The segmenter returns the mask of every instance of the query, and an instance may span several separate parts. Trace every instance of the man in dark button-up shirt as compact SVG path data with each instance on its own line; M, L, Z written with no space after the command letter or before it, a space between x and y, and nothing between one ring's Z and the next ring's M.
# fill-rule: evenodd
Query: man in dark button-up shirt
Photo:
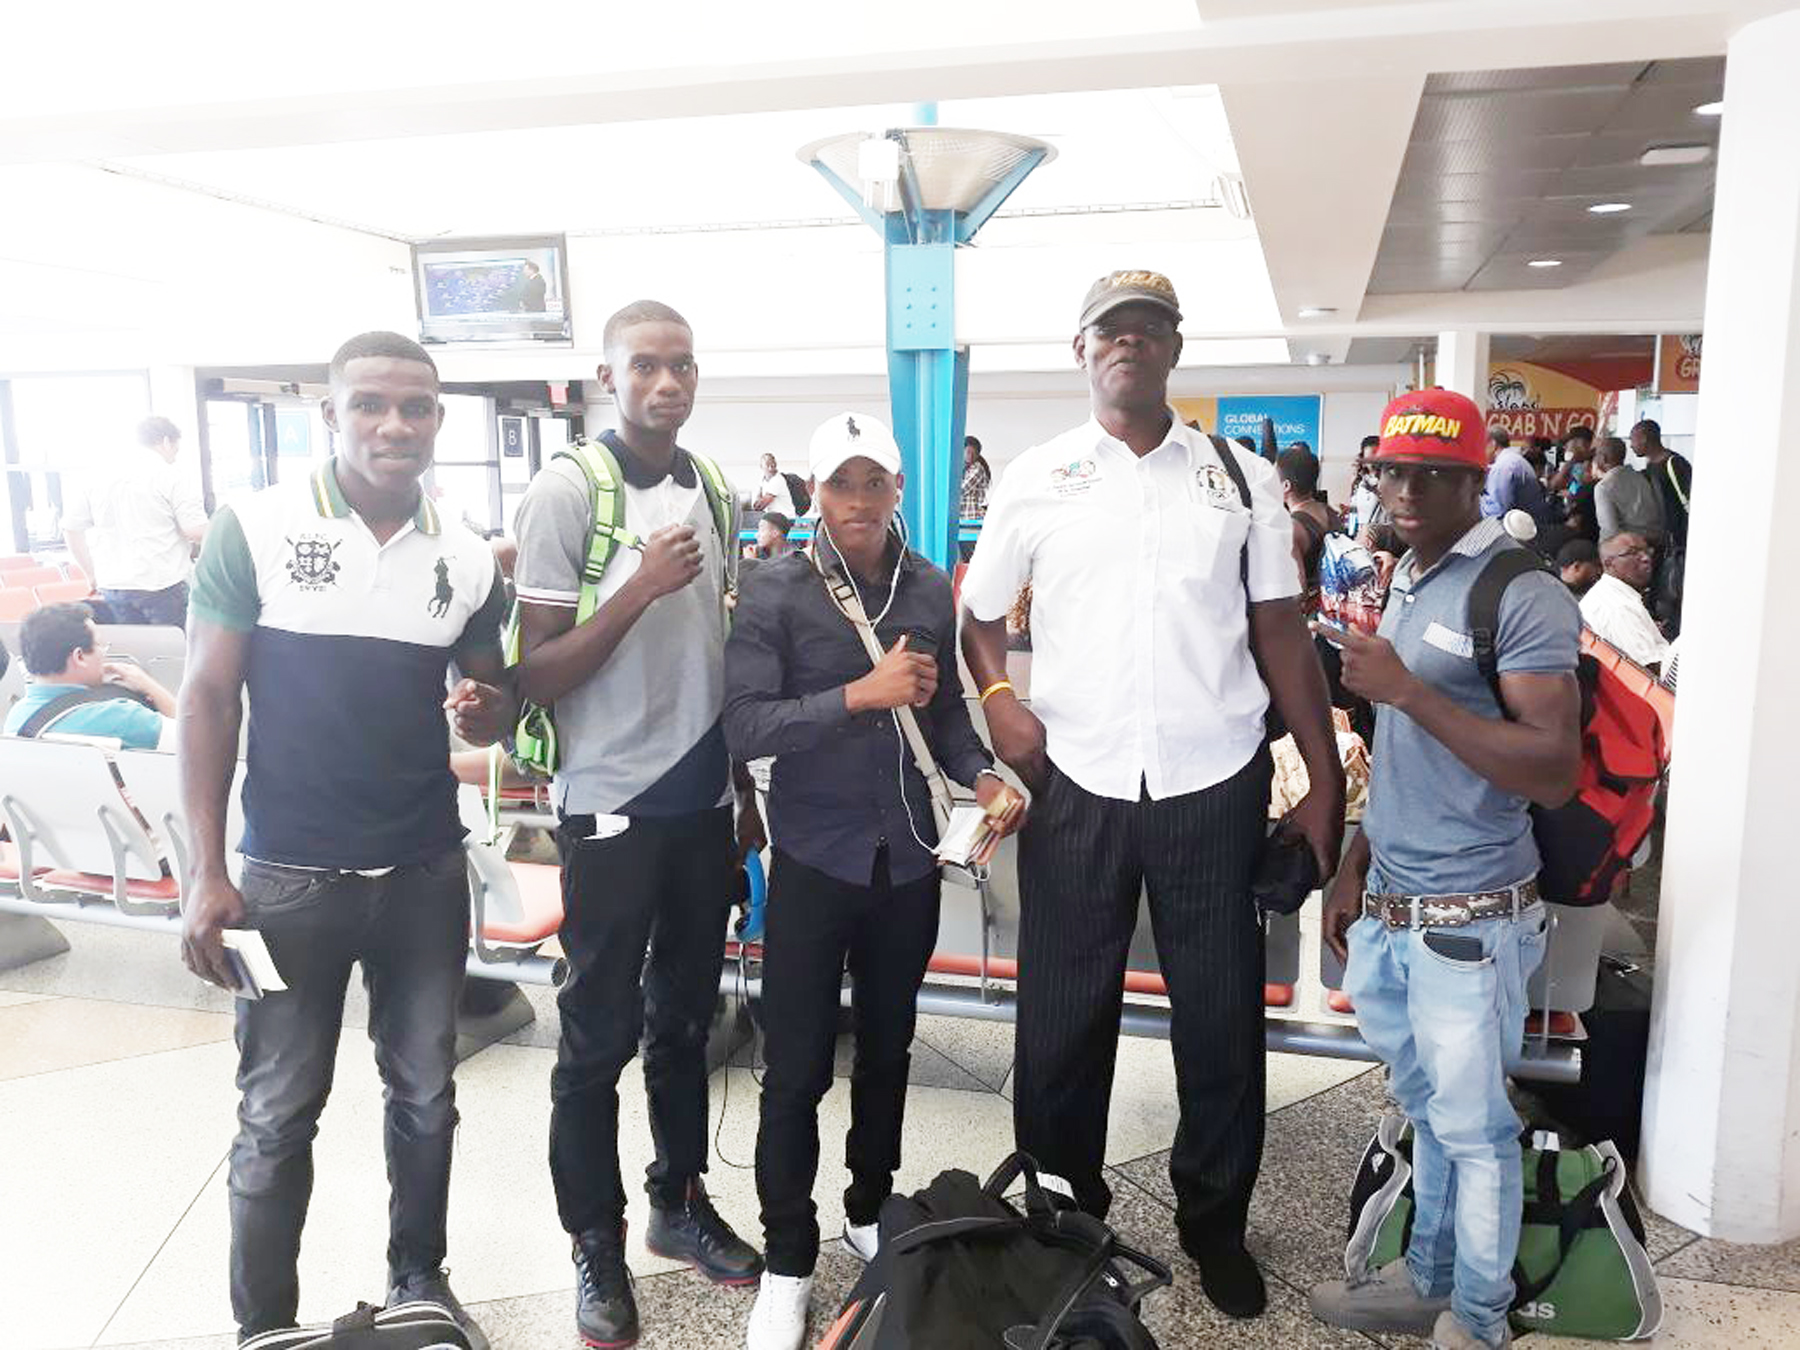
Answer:
M833 604L809 555L798 553L764 563L746 574L726 655L725 735L740 760L774 756L769 829L780 850L809 866L851 884L868 885L878 847L886 841L891 879L898 884L924 876L936 865L928 846L937 842L929 794L888 710L850 713L843 686L869 673L872 665L855 630ZM935 653L939 671L935 695L915 713L934 755L950 779L969 784L994 762L971 723L956 664L954 615L949 578L894 542L888 554L893 600L874 627L885 650L905 635L909 651ZM868 586L863 599L874 619L889 592ZM900 576L891 575L896 553Z
M856 592L842 610L809 552L758 564L743 586L725 659L724 736L740 760L776 756L769 797L773 853L763 942L762 1023L767 1071L760 1100L755 1172L769 1257L745 1338L748 1350L800 1350L820 1236L812 1193L819 1165L818 1106L830 1084L843 974L851 973L855 1064L846 1157L845 1243L866 1261L879 1244L877 1215L898 1166L917 993L938 935L941 884L932 850L937 837L930 790L897 723L909 712L946 775L971 787L1001 834L1018 826L1025 802L999 778L971 723L957 671L951 582L944 572L906 550L890 529L901 486L899 451L887 429L872 417L843 413L817 428L808 459L819 490L818 560ZM882 655L874 661L851 616L869 614Z

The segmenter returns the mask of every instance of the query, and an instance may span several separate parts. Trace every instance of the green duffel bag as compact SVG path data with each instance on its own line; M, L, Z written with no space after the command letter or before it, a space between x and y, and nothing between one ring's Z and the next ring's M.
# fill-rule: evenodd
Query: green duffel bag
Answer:
M1644 1228L1627 1183L1624 1161L1610 1142L1563 1150L1555 1134L1529 1132L1522 1138L1524 1194L1521 1237L1513 1274L1516 1292L1511 1319L1516 1330L1584 1338L1629 1341L1653 1336L1663 1316L1656 1276L1644 1246ZM1413 1211L1410 1123L1399 1114L1384 1117L1362 1160L1353 1188L1345 1260L1346 1278L1356 1283L1403 1256L1411 1238Z

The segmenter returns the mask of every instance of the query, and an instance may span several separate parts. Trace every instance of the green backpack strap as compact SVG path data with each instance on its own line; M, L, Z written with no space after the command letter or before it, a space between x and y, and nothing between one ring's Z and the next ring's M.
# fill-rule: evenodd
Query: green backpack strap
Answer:
M735 560L738 552L735 525L735 499L728 483L716 462L698 453L688 452L695 465L711 511L719 543L723 572L722 593L728 595L734 590Z
M639 549L642 541L624 526L625 498L621 485L622 477L616 458L602 442L582 440L552 458L568 458L581 469L590 491L593 523L583 568L576 620L580 624L590 619L598 608L598 587L608 565L620 546Z

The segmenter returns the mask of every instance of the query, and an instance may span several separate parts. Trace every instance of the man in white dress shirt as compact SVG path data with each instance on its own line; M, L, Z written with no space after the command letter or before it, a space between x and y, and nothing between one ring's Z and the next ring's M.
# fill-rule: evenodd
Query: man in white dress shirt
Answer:
M1620 532L1599 545L1603 575L1580 599L1582 621L1595 633L1633 661L1656 672L1668 654L1669 644L1647 609L1643 597L1653 575L1653 548L1642 535Z
M1084 302L1073 352L1090 383L1092 417L1080 427L1023 453L999 479L962 591L965 657L981 693L995 751L1034 792L1033 817L1021 837L1020 969L1014 1121L1018 1145L1069 1186L1082 1209L1104 1216L1111 1199L1102 1168L1126 962L1142 892L1147 888L1161 969L1172 1005L1171 1037L1181 1118L1170 1162L1183 1248L1198 1262L1207 1296L1230 1316L1257 1316L1266 1304L1263 1280L1243 1244L1247 1210L1261 1157L1264 1110L1262 926L1248 887L1264 841L1271 772L1264 722L1271 703L1295 734L1314 786L1287 826L1313 848L1323 877L1336 865L1343 829L1344 789L1321 668L1298 608L1291 526L1271 464L1186 427L1167 405L1167 380L1181 352L1180 313L1172 284L1156 272L1120 271L1097 280ZM1025 582L1032 583L1033 706L1021 704L1006 681L1005 616Z

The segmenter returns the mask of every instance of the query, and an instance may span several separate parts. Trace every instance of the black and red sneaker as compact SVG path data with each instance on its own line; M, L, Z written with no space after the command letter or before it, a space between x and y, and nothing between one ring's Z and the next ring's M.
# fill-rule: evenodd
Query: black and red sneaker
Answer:
M593 1350L624 1350L637 1344L639 1333L638 1315L624 1254L624 1230L590 1229L574 1237L574 1258L577 1275L577 1329L582 1342Z
M713 1206L702 1183L697 1178L690 1182L685 1203L677 1208L663 1208L652 1203L645 1247L657 1256L687 1262L717 1285L744 1285L757 1282L764 1268L763 1259L752 1246L740 1239Z

